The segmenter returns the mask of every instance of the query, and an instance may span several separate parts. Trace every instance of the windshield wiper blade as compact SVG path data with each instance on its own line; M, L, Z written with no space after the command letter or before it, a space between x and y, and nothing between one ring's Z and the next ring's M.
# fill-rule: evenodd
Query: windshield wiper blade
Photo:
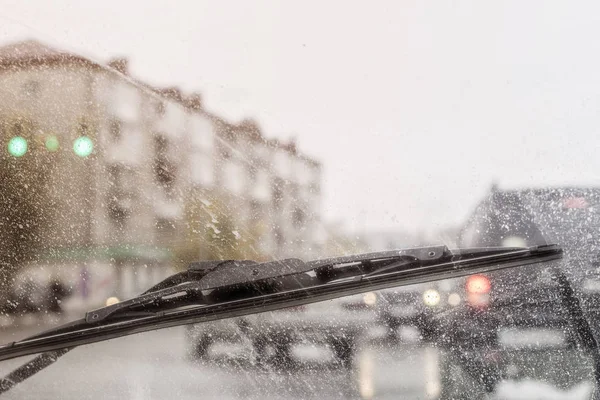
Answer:
M436 262L449 255L446 246L431 247L371 253L349 256L324 259L306 262L299 259L287 259L261 263L248 260L206 261L191 264L187 272L165 280L138 297L131 300L88 312L85 318L88 323L101 321L121 311L135 309L144 303L147 307L158 298L163 298L194 289L193 303L202 302L208 304L215 302L215 296L199 296L198 291L220 290L220 299L227 298L231 300L237 290L252 286L259 289L263 293L297 288L296 282L304 288L325 283L348 276L359 276L365 273L375 273L409 263L417 262L421 264ZM310 272L314 272L314 277L305 276ZM181 305L182 297L175 305Z
M440 246L372 253L304 262L298 258L262 263L245 260L214 261L193 263L187 271L171 276L136 298L88 312L85 318L19 341L0 346L0 360L44 352L52 352L53 360L58 359L60 350L142 332L187 324L204 322L276 310L369 291L461 276L559 259L563 252L557 245L526 248L487 248L450 250L444 246ZM0 380L0 393L4 386Z

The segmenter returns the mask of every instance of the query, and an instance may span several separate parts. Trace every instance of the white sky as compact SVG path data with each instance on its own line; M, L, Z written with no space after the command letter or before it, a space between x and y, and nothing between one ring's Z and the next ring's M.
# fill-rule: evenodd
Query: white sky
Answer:
M503 187L579 184L596 185L600 183L599 129L600 115L600 3L564 1L505 1L501 2L397 0L370 2L326 1L84 1L0 1L0 42L6 43L19 39L32 38L103 61L118 54L130 57L132 74L155 84L179 85L185 90L200 90L207 108L234 121L250 116L259 121L267 136L297 137L300 149L324 162L324 215L328 220L342 219L348 228L361 227L361 214L367 229L434 229L461 222L495 179Z

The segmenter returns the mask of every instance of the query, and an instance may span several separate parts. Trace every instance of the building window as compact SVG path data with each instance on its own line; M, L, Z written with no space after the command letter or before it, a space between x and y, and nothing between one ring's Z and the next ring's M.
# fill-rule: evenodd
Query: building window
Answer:
M262 206L260 202L254 200L250 202L250 219L256 221L261 221L263 217Z
M313 194L320 194L321 190L320 185L318 182L314 182L309 185L309 192Z
M213 152L214 140L214 132L213 127L209 120L203 117L195 116L190 122L189 132L191 139L191 144L193 148L204 151L209 152Z
M132 203L129 188L127 187L126 170L124 166L120 165L111 165L108 169L108 176L110 187L108 191L108 200L107 202L109 215L113 221L122 226L131 213Z
M191 171L193 183L197 185L211 185L214 180L214 172L213 161L210 155L200 152L192 154L190 161Z
M160 241L168 241L174 239L176 231L176 228L174 220L166 218L157 218L155 223L156 233Z
M226 149L222 149L220 152L220 155L222 159L226 160L231 158L231 153L230 151Z
M40 82L33 80L28 80L23 86L23 90L27 96L35 96L39 94L41 87L41 86Z
M290 174L291 170L291 163L290 159L289 154L282 151L278 151L275 155L273 160L275 172L279 175L283 177L288 178Z
M24 124L20 121L15 123L14 123L12 127L12 136L25 136L25 129Z
M281 249L285 244L285 239L282 231L281 228L278 227L273 230L273 231L276 244L278 249Z
M272 203L275 210L281 210L283 204L284 192L284 180L280 178L275 178L272 187L272 193L273 191L272 199Z
M230 161L225 164L224 169L225 187L230 191L235 194L240 194L243 192L245 183L245 178L244 176L245 172L243 168L240 164L236 162Z
M89 136L90 134L90 130L89 125L85 122L80 122L77 129L79 136Z
M292 215L292 219L293 225L297 228L303 227L306 221L306 216L305 212L301 209L297 208L293 211Z
M10 137L14 137L18 136L23 137L27 139L30 139L34 131L34 125L31 120L23 119L19 119L10 125L9 131Z
M164 103L165 102L158 102L157 104L156 102L155 108L156 114L161 117L165 115L166 111L166 107Z
M176 175L176 169L174 163L169 158L169 144L167 139L161 135L154 136L154 159L153 168L157 182L166 190L170 192L174 186Z
M254 172L253 176L252 187L252 193L255 198L261 201L268 201L270 196L269 179L268 173L265 170L261 169Z
M299 198L300 194L299 184L293 183L289 185L289 191L292 198L297 199Z
M118 120L114 119L109 122L109 131L111 136L114 141L118 140L121 138L122 130L122 122Z

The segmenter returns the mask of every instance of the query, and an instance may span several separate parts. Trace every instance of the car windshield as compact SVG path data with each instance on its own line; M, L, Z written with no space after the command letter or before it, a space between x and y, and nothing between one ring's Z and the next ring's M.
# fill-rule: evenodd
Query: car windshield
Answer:
M600 7L594 3L452 2L284 2L273 0L210 2L33 0L29 2L0 1L0 234L0 395L7 398L118 399L208 398L213 399L585 399L599 396L600 374L600 187L596 132L600 122L600 58L595 50Z

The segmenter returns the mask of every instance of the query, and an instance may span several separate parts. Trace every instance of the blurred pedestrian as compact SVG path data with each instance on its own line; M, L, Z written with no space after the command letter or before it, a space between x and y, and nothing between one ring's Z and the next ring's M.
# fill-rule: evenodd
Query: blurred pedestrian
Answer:
M50 284L49 291L49 301L48 308L50 312L58 313L62 313L62 306L61 304L64 299L70 295L70 290L58 279L53 279Z

